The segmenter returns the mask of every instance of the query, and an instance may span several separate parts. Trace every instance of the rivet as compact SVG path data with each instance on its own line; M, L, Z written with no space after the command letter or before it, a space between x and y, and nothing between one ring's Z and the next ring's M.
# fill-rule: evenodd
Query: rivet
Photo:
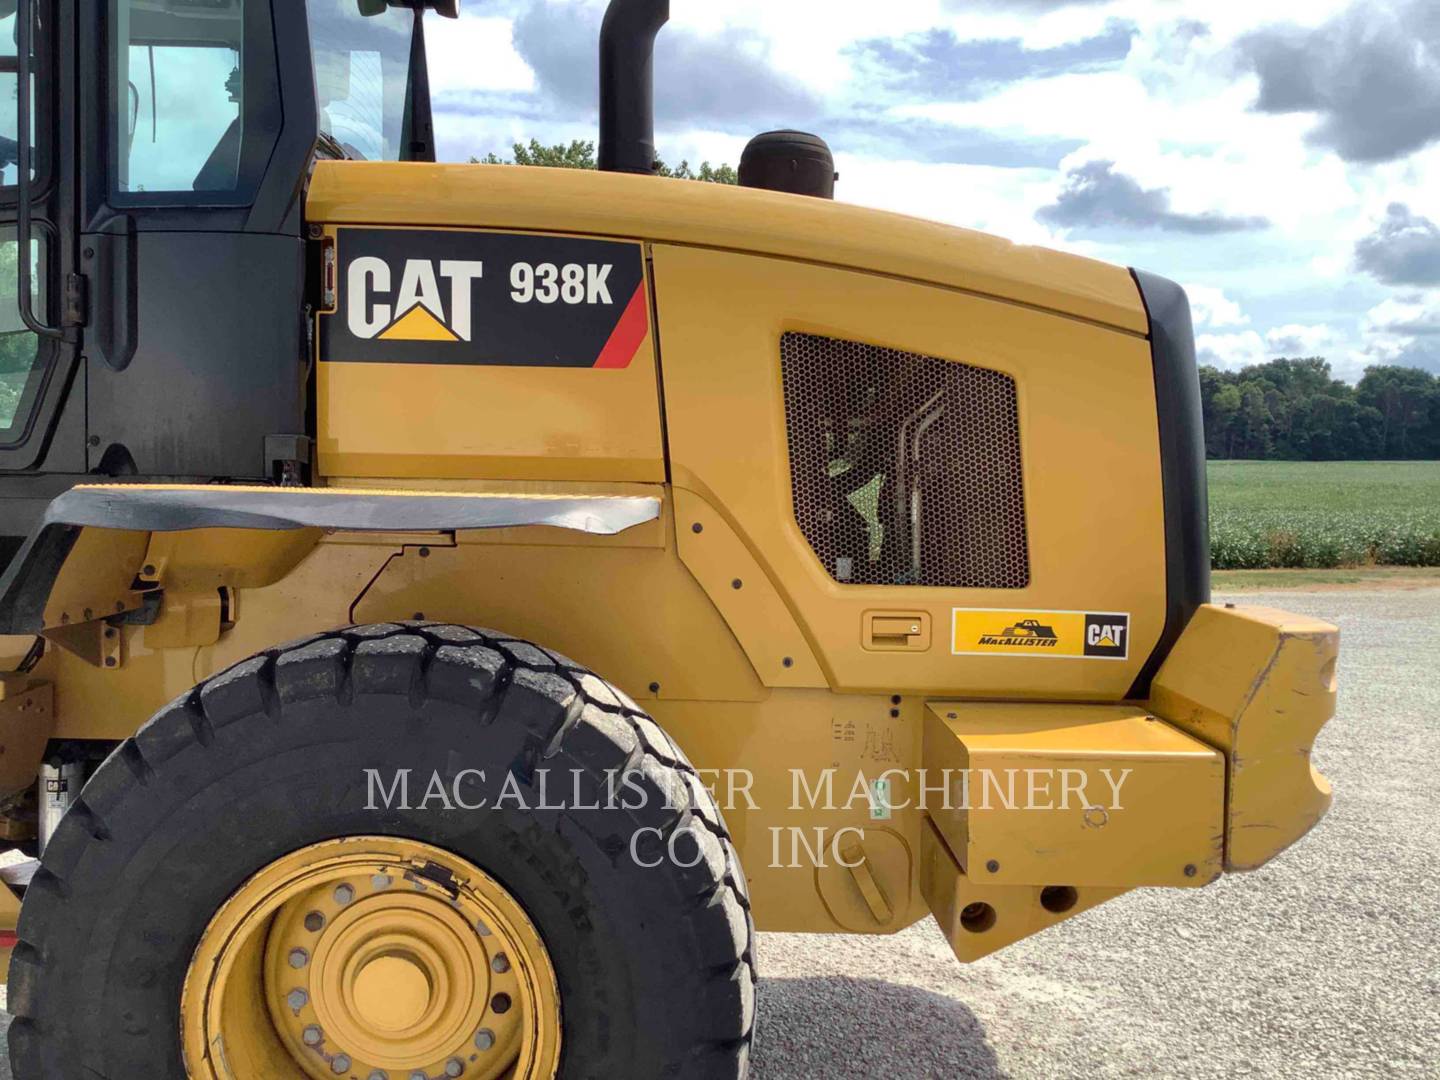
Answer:
M493 1011L502 1015L510 1010L512 1002L509 995L504 993L499 993L492 997L490 1004Z
M658 682L653 682L649 684L649 692L653 694L659 694L662 685Z
M1194 877L1198 872L1197 867L1193 864L1187 864L1184 868L1184 874L1188 877Z
M743 587L743 581L737 578L732 581L732 588L735 590L741 590Z
M155 576L156 572L156 567L152 564L146 564L143 568L142 573L146 576Z
M459 1077L464 1073L464 1064L459 1058L452 1058L445 1064L445 1076L454 1078Z
M782 661L783 667L788 668L793 667L794 663L793 658L789 657L785 657Z
M291 967L295 969L303 968L308 962L309 956L305 949L296 948L291 950L288 955L288 961Z
M493 1047L495 1043L495 1037L493 1032L487 1028L482 1028L475 1034L474 1043L477 1048L482 1051L487 1051Z
M393 879L384 874L374 874L371 879L371 884L374 889L381 890L388 888L393 883Z
M308 993L303 989L297 988L290 991L287 997L287 1002L291 1009L297 1011L303 1008L308 1002Z
M326 921L324 915L317 911L311 911L304 917L304 926L307 931L314 932L320 931L324 926ZM347 889L348 886L341 886Z
M899 718L901 714L900 710L897 708L892 708L889 713L891 718Z
M323 1035L321 1028L317 1025L309 1025L302 1031L302 1041L308 1046L316 1046L322 1041Z
M997 860L991 859L986 864L987 871L993 874L999 871L1000 867L1000 864Z
M335 902L341 905L346 905L354 900L355 894L353 887L348 884L341 884L334 889L333 896Z
M696 534L703 533L704 527L702 523L697 522L692 525L692 532Z
M346 1055L342 1053L335 1056L331 1062L331 1071L338 1075L348 1072L352 1064L350 1058Z
M106 667L113 667L117 666L118 662L116 657L110 656L105 658L105 663Z
M430 557L431 551L429 547L420 547L418 553L420 558L426 558Z
M510 970L510 962L504 953L499 953L493 959L491 963L492 970L498 974L502 974Z

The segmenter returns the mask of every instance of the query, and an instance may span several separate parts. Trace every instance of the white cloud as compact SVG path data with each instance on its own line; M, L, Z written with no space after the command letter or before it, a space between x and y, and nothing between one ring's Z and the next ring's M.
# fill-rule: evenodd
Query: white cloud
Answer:
M456 21L433 19L427 22L427 54L432 82L437 96L472 91L529 91L535 88L534 73L516 50L513 39L513 20L500 17L485 17L466 14Z
M1295 358L1322 355L1333 346L1339 343L1340 339L1334 328L1324 324L1309 325L1289 324L1268 330L1264 338L1268 347L1274 355Z
M1183 287L1190 299L1193 318L1196 328L1222 328L1248 325L1250 320L1237 302L1229 298L1221 289L1199 284L1188 284Z
M1237 370L1244 367L1262 363L1271 358L1269 350L1260 334L1252 329L1236 333L1218 334L1201 334L1196 337L1197 354L1200 362L1226 370Z

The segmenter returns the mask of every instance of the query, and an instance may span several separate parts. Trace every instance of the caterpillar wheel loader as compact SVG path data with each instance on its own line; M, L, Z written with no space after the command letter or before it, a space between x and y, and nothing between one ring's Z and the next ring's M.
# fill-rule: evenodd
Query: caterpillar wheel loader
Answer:
M7 960L10 1057L19 1080L743 1077L755 1028L755 929L883 936L933 916L961 961L975 960L1139 887L1195 888L1267 862L1317 823L1331 798L1309 749L1334 707L1335 628L1281 612L1210 604L1203 439L1186 296L1164 278L833 201L834 161L816 136L768 132L747 149L738 187L656 177L650 64L667 0L614 0L601 31L600 171L435 164L425 40L459 14L455 0L8 0L0 3L0 81L7 110L0 195L0 528L7 568L0 583L1 960Z

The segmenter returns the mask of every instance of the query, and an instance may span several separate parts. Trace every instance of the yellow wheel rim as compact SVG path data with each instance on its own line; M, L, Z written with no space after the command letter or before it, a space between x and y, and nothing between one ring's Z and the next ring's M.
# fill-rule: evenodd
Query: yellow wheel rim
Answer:
M425 843L391 838L361 837L328 841L285 855L248 880L213 917L192 957L182 992L182 1046L188 1075L196 1080L442 1080L539 1080L556 1075L561 1037L559 993L553 966L537 931L513 896L473 864Z

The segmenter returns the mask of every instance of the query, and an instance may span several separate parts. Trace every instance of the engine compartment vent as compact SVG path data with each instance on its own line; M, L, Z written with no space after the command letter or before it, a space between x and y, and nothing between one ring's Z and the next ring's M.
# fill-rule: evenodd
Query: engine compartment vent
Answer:
M1030 572L1016 382L1004 373L938 358L812 334L787 333L782 336L781 355L794 510L799 527L832 577L839 583L1018 589L1029 585Z

